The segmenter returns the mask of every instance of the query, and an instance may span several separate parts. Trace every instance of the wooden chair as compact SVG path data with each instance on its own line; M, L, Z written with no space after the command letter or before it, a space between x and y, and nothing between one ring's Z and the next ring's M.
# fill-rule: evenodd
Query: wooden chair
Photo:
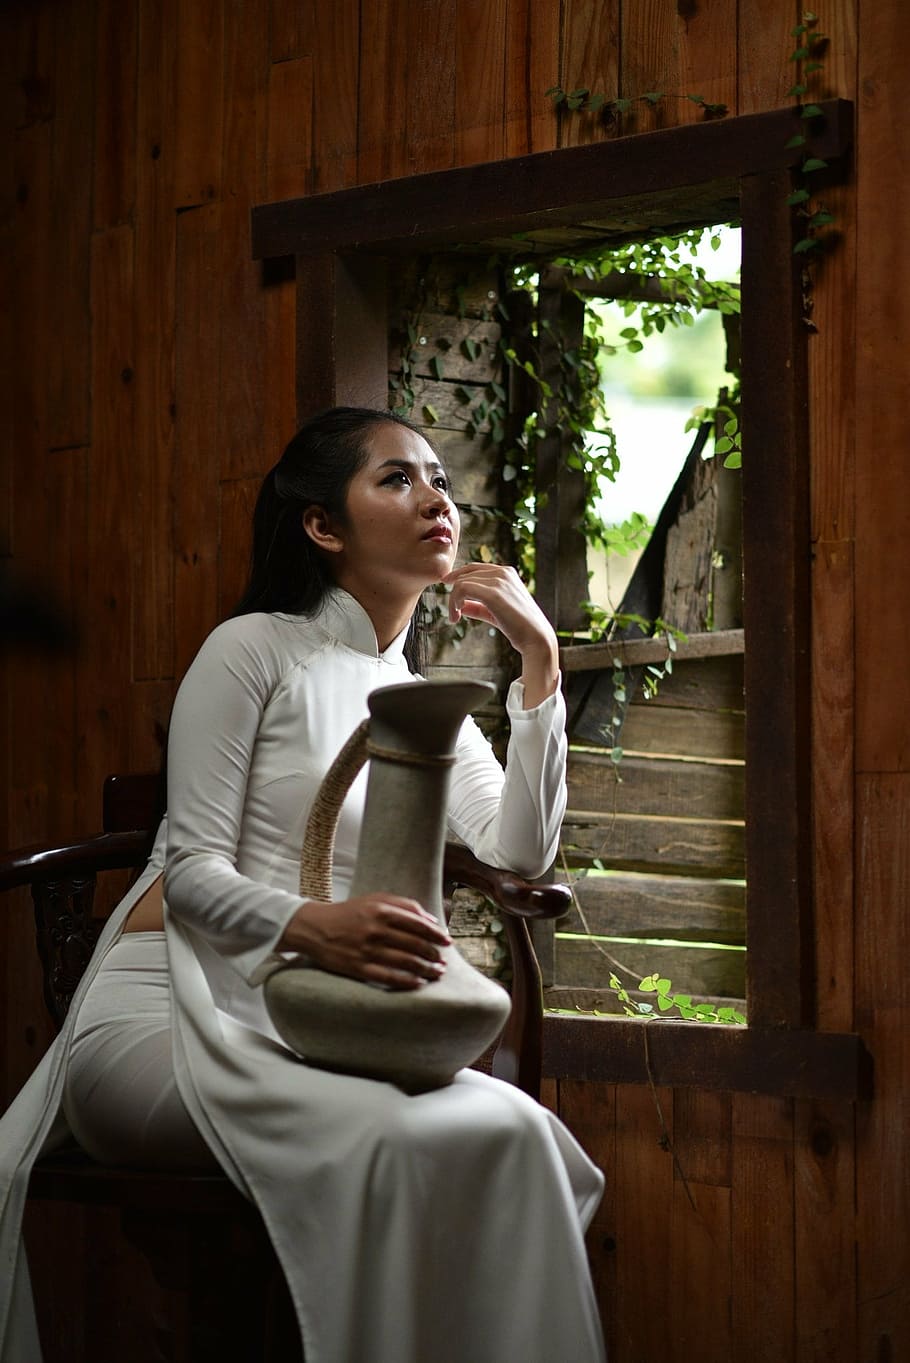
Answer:
M222 1173L162 1171L100 1166L74 1148L37 1161L29 1185L30 1204L65 1203L115 1209L122 1233L150 1264L157 1285L168 1295L173 1320L131 1351L131 1363L173 1359L173 1363L290 1362L300 1355L295 1323L283 1277L257 1213ZM56 846L25 848L0 857L0 890L30 886L46 1006L59 1029L104 922L95 915L95 887L101 873L142 867L149 843L149 824L155 813L156 776L109 776L103 792L103 833ZM570 892L562 885L535 885L479 862L463 846L447 845L444 875L446 895L458 884L481 891L499 908L512 957L512 1015L495 1049L479 1065L537 1097L540 1087L542 1000L540 973L527 925L529 920L560 917L570 907ZM46 1341L47 1363L55 1363L55 1341Z

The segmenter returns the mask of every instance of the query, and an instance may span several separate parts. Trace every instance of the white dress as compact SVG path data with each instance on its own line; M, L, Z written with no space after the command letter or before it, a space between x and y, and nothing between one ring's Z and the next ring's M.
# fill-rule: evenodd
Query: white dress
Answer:
M559 1120L516 1089L472 1071L462 1071L449 1087L414 1097L387 1084L314 1070L293 1058L273 1033L258 985L278 959L276 945L301 900L295 889L300 846L310 804L332 758L364 715L370 690L412 679L402 655L403 635L380 655L370 620L353 598L335 591L316 621L261 613L228 621L209 637L180 687L169 736L169 802L165 896L175 1074L183 1102L225 1172L259 1207L287 1276L308 1363L598 1363L604 1354L582 1236L601 1195L603 1179ZM450 826L483 860L537 876L553 856L564 806L564 719L560 694L527 712L517 683L507 702L512 729L505 775L472 720L461 729L450 791ZM34 1156L61 1125L58 1111L69 1024L0 1126L14 1148L2 1171L5 1206L0 1242L12 1286L1 1363L30 1363L41 1356L29 1341L30 1297L18 1233L24 1184ZM343 899L353 871L366 777L363 772L346 799L336 837L334 894ZM111 944L143 886L140 881L105 931L92 965Z

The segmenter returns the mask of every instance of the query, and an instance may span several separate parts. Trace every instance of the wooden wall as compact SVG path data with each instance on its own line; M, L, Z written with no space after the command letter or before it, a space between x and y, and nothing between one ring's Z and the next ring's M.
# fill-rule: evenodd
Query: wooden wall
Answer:
M2 345L5 388L0 550L17 572L52 589L78 618L82 644L73 659L9 658L3 673L1 802L8 845L98 825L101 776L155 763L175 684L199 642L237 593L246 556L246 523L255 484L293 428L293 285L250 262L248 210L256 202L553 147L605 134L555 115L543 92L555 82L630 95L655 88L724 101L737 113L785 105L796 0L107 0L5 0L0 10L3 81ZM738 1094L563 1083L548 1096L607 1172L608 1191L590 1241L614 1363L690 1353L707 1363L895 1363L910 1356L910 1185L906 1155L910 1091L910 983L907 905L910 876L910 639L898 600L910 566L910 484L905 360L910 348L910 284L902 253L910 206L908 125L901 103L910 14L899 1L819 0L820 25L829 35L824 92L856 101L858 144L852 179L828 195L842 240L816 281L810 354L813 593L815 880L820 1027L861 1031L876 1061L875 1099L856 1108ZM23 904L5 920L5 1088L12 1092L47 1042ZM692 103L670 100L625 130L700 117ZM675 1154L663 1137L657 1099Z

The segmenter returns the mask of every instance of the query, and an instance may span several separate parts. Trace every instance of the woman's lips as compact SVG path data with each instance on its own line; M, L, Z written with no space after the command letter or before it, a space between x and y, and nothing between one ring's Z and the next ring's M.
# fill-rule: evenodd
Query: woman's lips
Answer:
M452 533L450 527L443 525L435 526L435 527L422 537L425 540L438 540L445 543L452 543Z

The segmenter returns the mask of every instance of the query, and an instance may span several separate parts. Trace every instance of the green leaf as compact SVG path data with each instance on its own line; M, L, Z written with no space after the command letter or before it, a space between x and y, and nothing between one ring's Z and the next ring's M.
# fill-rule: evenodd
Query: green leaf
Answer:
M819 242L816 238L806 237L797 242L793 249L795 254L803 254L819 248Z
M795 206L799 204L804 203L810 199L810 193L804 187L793 192L787 196L786 202L791 206Z
M596 94L591 97L588 103L588 111L593 113L598 111L602 107L606 100L606 96L602 94Z
M805 46L796 49L791 55L789 61L801 61L811 56L810 48Z
M660 994L658 998L658 1008L663 1012L668 1011L674 1007L674 1001L668 996L664 994Z
M660 102L664 97L664 92L650 91L644 93L641 97L652 106L653 106Z
M610 754L611 760L615 765L621 762L624 754L624 750L620 745L612 748Z
M440 418L436 409L430 404L425 404L422 409L425 419L431 424L437 424Z
M799 97L806 94L808 90L808 86L802 83L798 83L791 86L789 90L786 92L788 97Z
M807 139L804 134L799 133L791 137L785 145L785 149L791 149L800 147L806 145Z
M481 348L478 342L471 337L465 337L461 343L461 348L466 357L472 362L476 360L481 352Z
M820 158L814 157L804 161L801 168L802 172L808 174L822 169L827 168L828 162Z
M444 375L444 367L440 355L434 355L431 359L429 366L434 376L437 380L441 380Z
M810 74L823 69L823 63L818 61L813 61L805 64L803 68L804 74Z
M733 417L725 423L723 428L726 435L732 437L738 432L739 426L737 418Z
M642 992L657 992L658 984L658 977L655 973L646 977L640 981L639 988Z
M732 440L725 436L718 438L715 443L715 454L724 454L732 450L733 446Z
M819 105L815 104L806 104L801 111L801 117L804 119L816 118L822 116L823 112Z
M828 224L834 221L834 215L826 210L819 210L810 217L809 222L810 227L815 227Z
M723 468L738 469L742 467L742 455L740 451L733 451L723 460Z

